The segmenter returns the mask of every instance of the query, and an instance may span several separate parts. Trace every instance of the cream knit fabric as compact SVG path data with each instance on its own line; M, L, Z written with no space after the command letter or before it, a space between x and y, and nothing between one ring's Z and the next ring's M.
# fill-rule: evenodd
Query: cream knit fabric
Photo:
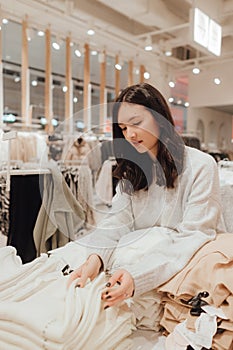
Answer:
M131 341L127 338L134 328L134 319L126 304L121 306L104 310L101 299L101 292L106 282L104 273L98 276L93 282L89 282L85 288L75 288L74 284L67 290L67 276L63 276L61 270L66 262L58 253L48 257L45 253L30 263L22 265L20 258L16 256L16 250L12 247L5 247L0 249L0 273L1 277L0 290L0 349L15 350L39 350L43 349L52 350L88 350L92 349L97 350L110 349L124 350L130 349Z

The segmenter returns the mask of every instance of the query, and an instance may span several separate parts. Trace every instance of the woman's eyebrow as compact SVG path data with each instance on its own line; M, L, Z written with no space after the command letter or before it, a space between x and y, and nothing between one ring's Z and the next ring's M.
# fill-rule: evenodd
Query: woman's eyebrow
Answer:
M141 117L139 116L135 115L137 116L133 116L129 118L126 122L118 122L118 125L126 124L133 120L133 119Z

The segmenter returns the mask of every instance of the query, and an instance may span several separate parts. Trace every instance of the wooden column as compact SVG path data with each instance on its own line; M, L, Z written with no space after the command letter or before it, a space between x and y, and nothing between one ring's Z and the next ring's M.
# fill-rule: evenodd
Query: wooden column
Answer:
M128 63L128 86L130 86L134 84L133 77L133 62L131 59Z
M140 65L140 83L143 83L144 81L145 66L144 65Z
M21 113L23 126L28 126L31 124L31 120L29 120L29 100L30 100L29 96L30 92L29 75L28 51L28 47L27 30L28 26L27 24L27 20L23 20L22 23L22 44L21 59L22 63L21 80Z
M104 131L104 125L106 121L106 104L107 102L105 98L106 77L106 55L105 50L102 54L101 52L100 69L100 110L99 125L99 129L102 134Z
M115 68L115 96L116 98L119 94L120 90L120 70L119 70ZM115 64L118 64L119 62L119 55L116 55L115 60Z
M89 45L85 43L84 48L85 55L84 60L84 85L83 96L84 116L84 120L85 130L87 130L89 126L89 113L88 108L90 108L91 101L90 100L90 54Z
M72 98L73 93L72 84L72 70L71 51L71 47L70 42L71 44L71 38L67 36L66 41L66 82L65 84L67 88L67 90L65 93L65 122L66 128L68 132L72 132L73 120L72 122L73 108Z
M53 131L52 118L53 113L52 108L52 81L51 60L51 34L50 29L46 29L45 35L46 39L45 48L46 57L45 58L45 117L47 121L46 130L49 134L54 132Z

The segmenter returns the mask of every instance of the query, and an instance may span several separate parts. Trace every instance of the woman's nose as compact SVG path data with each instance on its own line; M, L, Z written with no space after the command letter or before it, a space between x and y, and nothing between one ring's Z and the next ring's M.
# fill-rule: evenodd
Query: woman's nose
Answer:
M132 127L127 127L127 138L131 139L136 137L136 133L134 128Z

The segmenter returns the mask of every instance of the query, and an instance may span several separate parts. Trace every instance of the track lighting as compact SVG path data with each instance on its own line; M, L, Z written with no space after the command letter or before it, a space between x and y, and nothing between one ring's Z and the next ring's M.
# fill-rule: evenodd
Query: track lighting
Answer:
M93 36L95 33L95 27L93 21L94 20L89 20L88 23L88 27L87 34L91 36Z
M153 47L152 46L152 41L151 36L148 36L145 42L144 50L147 51L152 51Z

